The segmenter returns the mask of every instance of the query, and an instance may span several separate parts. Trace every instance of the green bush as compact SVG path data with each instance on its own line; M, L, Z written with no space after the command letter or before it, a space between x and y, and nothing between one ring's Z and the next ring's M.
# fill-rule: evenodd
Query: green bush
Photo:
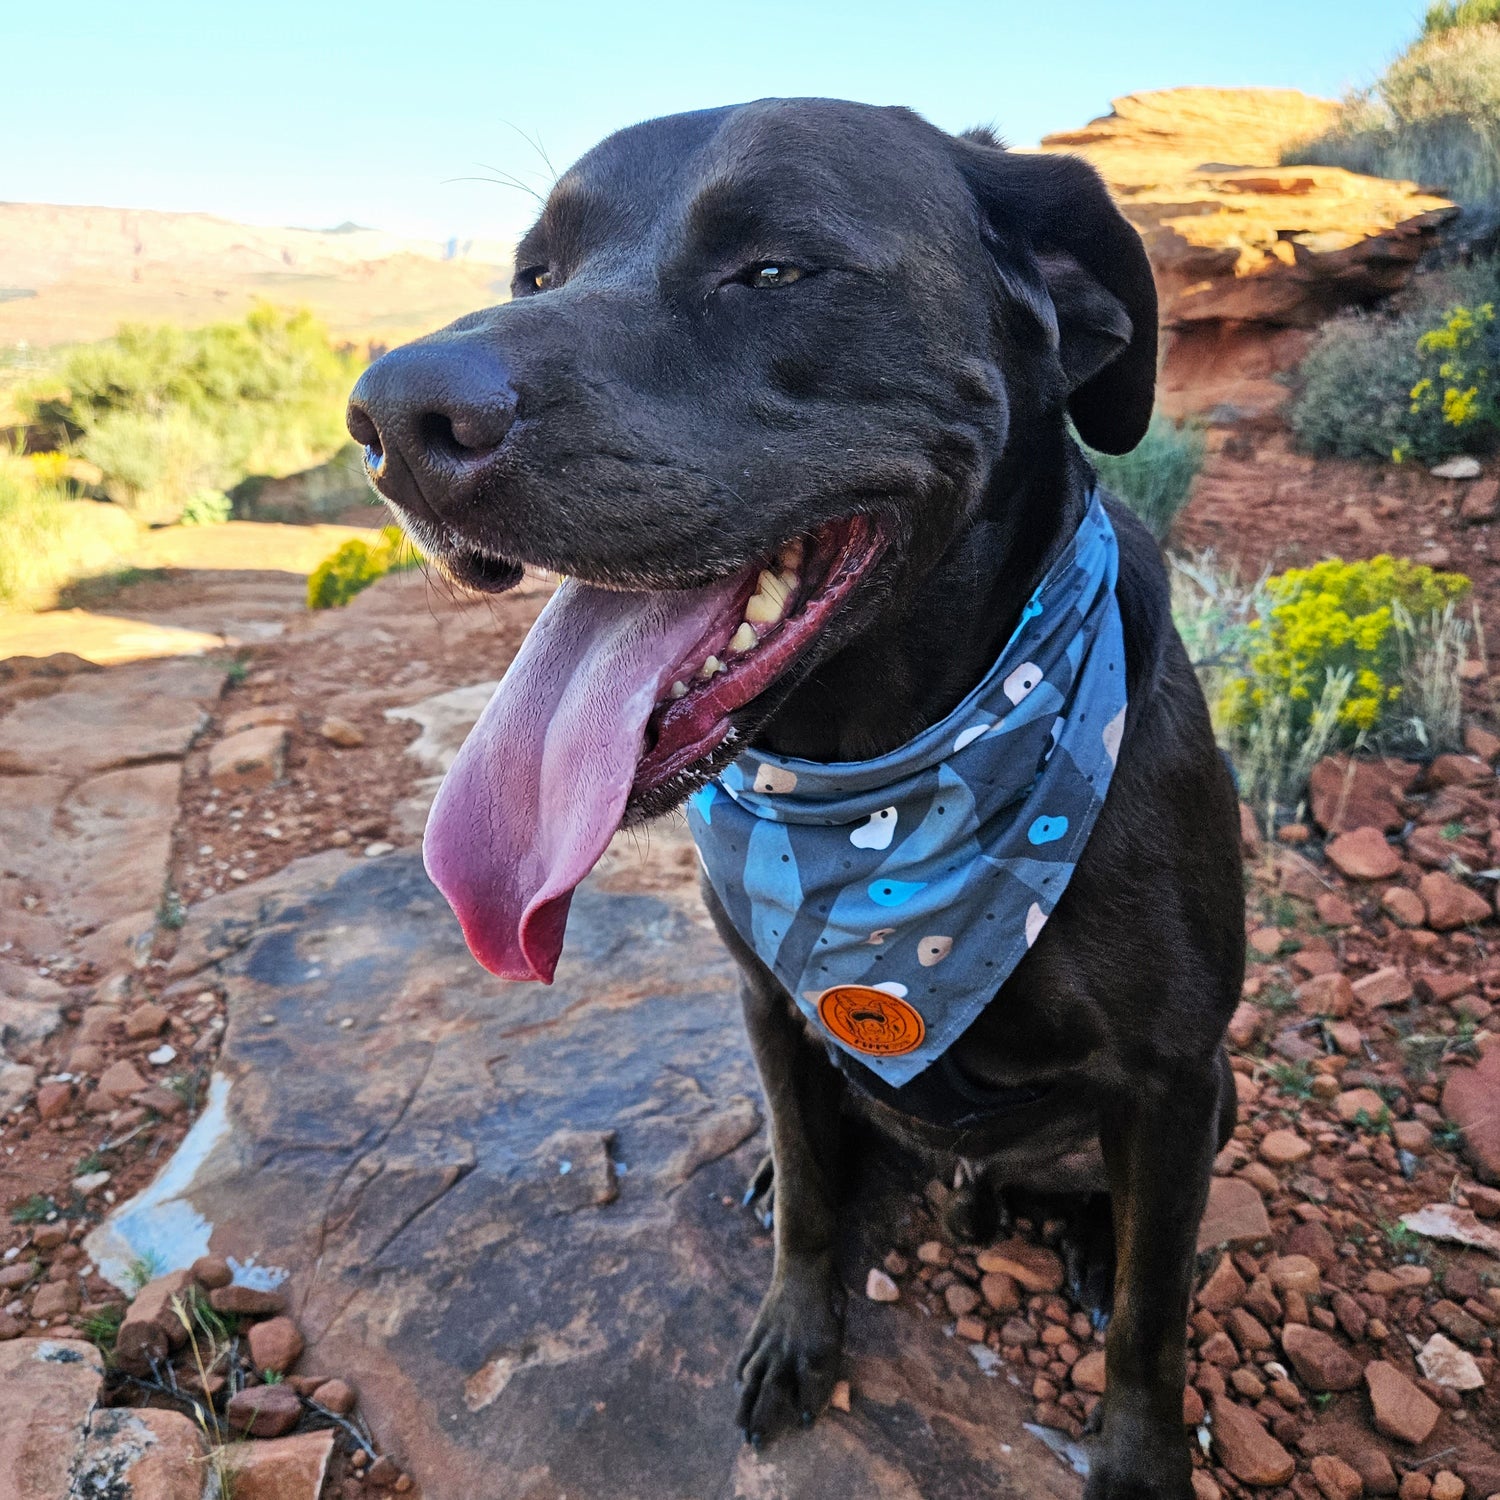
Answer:
M308 578L307 601L309 609L340 607L388 572L403 571L418 565L420 558L397 526L386 526L379 534L379 539L373 543L359 538L353 538L345 542L316 568Z
M1335 124L1320 137L1285 153L1285 162L1339 166L1370 175L1410 180L1441 189L1467 208L1500 208L1500 23L1498 0L1466 0L1458 5L1436 6L1429 12L1425 34L1389 67L1373 88L1348 97Z
M126 325L115 338L68 350L48 377L34 381L21 398L22 411L36 427L52 433L58 443L102 470L107 495L150 520L175 520L191 496L206 489L225 491L251 474L285 475L330 458L347 440L342 421L348 390L358 371L358 359L334 347L322 325L307 312L289 312L261 304L242 321L189 330L168 326Z
M1397 456L1428 464L1481 446L1494 435L1482 420L1455 426L1443 401L1413 396L1425 381L1442 380L1443 351L1433 347L1430 335L1447 330L1457 307L1481 307L1500 294L1500 266L1482 262L1470 268L1424 279L1405 310L1396 313L1347 315L1325 324L1295 375L1288 418L1299 448L1319 456L1388 461ZM1490 330L1500 355L1500 339Z
M1424 19L1423 37L1437 35L1454 29L1500 23L1500 0L1436 0L1429 7Z
M1248 588L1206 559L1173 562L1173 613L1208 698L1219 738L1235 762L1245 799L1255 806L1296 803L1314 763L1336 747L1367 746L1395 751L1454 748L1461 721L1461 667L1468 653L1470 580L1388 556L1347 563L1337 558L1261 580Z
M1086 450L1103 484L1129 506L1159 540L1165 538L1188 499L1204 459L1205 439L1201 428L1189 424L1179 425L1158 414L1153 416L1147 434L1133 451L1119 456Z
M222 525L230 519L233 507L230 498L221 491L210 489L195 491L186 501L179 519L179 524L186 526Z
M138 530L130 516L116 506L75 499L64 483L43 476L49 467L0 448L0 584L0 608L44 607L54 602L57 590L73 580L119 567L127 554Z

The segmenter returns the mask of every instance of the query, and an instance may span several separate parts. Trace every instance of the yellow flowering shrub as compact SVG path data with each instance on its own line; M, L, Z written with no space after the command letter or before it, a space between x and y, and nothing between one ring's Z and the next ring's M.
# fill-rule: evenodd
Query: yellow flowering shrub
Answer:
M307 600L309 609L340 607L388 572L405 570L417 565L421 559L398 526L384 527L374 543L357 537L346 541L318 566L308 578Z
M1219 710L1225 721L1243 727L1263 716L1275 698L1294 736L1306 731L1331 679L1347 676L1349 683L1336 712L1339 736L1347 742L1381 727L1395 712L1402 695L1403 659L1398 634L1399 619L1422 621L1465 597L1472 587L1467 578L1385 555L1364 561L1329 560L1310 568L1290 570L1267 580L1259 617L1250 623L1246 673L1230 680Z
M1438 360L1437 376L1425 376L1412 387L1410 411L1419 416L1439 411L1445 425L1466 430L1474 438L1487 438L1500 428L1500 330L1493 302L1452 308L1443 324L1422 334L1416 348L1424 363ZM1394 455L1398 460L1403 456L1398 449Z

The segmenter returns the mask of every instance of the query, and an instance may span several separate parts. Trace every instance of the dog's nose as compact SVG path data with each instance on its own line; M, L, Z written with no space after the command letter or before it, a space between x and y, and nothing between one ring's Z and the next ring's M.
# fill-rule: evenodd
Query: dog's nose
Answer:
M469 497L475 484L492 463L516 420L517 398L503 363L488 351L452 340L410 343L385 355L363 372L351 396L345 421L352 438L363 446L369 471L383 495L399 504L424 504L437 514Z

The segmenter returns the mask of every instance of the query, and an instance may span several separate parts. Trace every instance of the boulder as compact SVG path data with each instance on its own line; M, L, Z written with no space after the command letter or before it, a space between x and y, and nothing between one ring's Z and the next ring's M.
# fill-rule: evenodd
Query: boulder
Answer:
M282 1436L297 1424L302 1412L301 1398L293 1388L284 1383L246 1387L231 1397L225 1410L225 1418L232 1428L251 1437L273 1438Z
M202 1435L192 1419L176 1410L115 1408L96 1411L92 1416L74 1470L69 1496L133 1500L203 1500L207 1475Z
M8 1475L12 1500L58 1500L69 1493L70 1474L103 1382L103 1363L95 1346L78 1341L23 1339L0 1344L0 1475Z

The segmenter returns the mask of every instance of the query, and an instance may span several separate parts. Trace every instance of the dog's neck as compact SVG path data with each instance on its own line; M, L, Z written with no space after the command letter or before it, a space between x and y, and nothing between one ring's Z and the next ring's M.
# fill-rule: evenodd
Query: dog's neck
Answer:
M928 574L868 629L809 674L753 743L776 754L823 762L865 760L889 752L950 713L987 673L1017 625L1025 603L1083 517L1094 475L1074 442L1060 432L1051 440L1001 460L975 513Z

